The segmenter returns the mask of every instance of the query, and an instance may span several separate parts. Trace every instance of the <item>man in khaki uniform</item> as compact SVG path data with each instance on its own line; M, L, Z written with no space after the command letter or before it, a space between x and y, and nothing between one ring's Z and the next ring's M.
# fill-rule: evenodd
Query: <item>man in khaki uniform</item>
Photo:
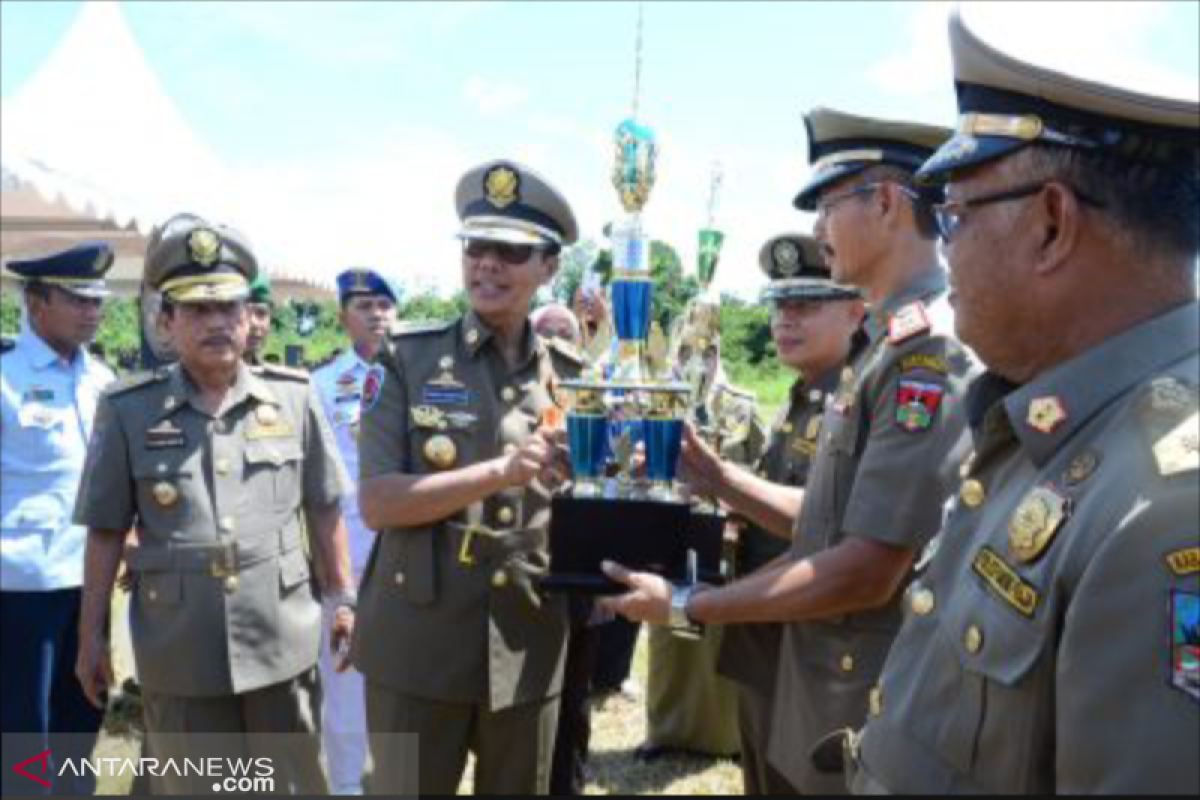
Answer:
M538 289L556 275L560 248L577 240L577 224L565 199L537 173L511 161L493 161L471 170L460 180L455 197L464 245L461 270L472 310L454 322L410 328L392 338L364 385L360 446L360 504L367 526L380 532L364 573L360 622L352 656L366 680L370 748L375 767L369 788L382 793L448 794L457 790L469 751L476 753L475 791L479 793L547 793L567 632L566 599L539 597L531 582L547 568L548 491L560 476L561 456L546 423L555 416L555 381L579 374L581 362L560 345L537 338L528 322L530 302ZM396 752L400 745L390 733L419 736L419 786L414 786L413 764Z
M817 448L826 401L835 388L841 368L848 356L851 337L860 325L865 309L857 291L834 283L813 236L802 234L781 234L764 243L758 261L771 282L764 296L771 305L772 319L771 331L782 365L798 373L787 402L772 425L766 451L756 466L757 477L781 486L796 487L797 503ZM717 670L736 683L741 747L741 765L746 795L794 793L794 789L766 759L783 625L774 623L726 626ZM736 577L746 577L785 556L789 542L753 523L747 523L738 539ZM718 489L728 481L700 479Z
M960 116L959 133L923 167L920 177L949 184L938 218L955 284L958 329L990 369L972 385L967 407L976 450L962 466L961 487L929 565L909 590L909 618L888 658L875 708L859 743L855 791L1144 795L1200 792L1200 495L1197 484L1199 426L1197 414L1198 326L1194 264L1200 245L1198 103L1139 94L1027 64L984 43L956 15L950 25Z
M929 196L912 187L912 173L951 132L926 125L885 121L818 109L807 115L813 175L796 200L797 207L818 212L815 234L837 282L863 288L871 310L826 412L813 468L799 504L794 490L742 475L723 473L700 448L686 442L684 455L696 472L720 473L731 482L721 494L764 528L785 535L794 528L789 555L777 564L724 588L671 587L653 576L629 575L618 566L610 573L636 589L614 603L620 611L679 625L785 621L769 750L770 763L801 793L845 792L845 784L813 769L808 751L828 733L866 719L868 697L901 620L901 596L917 554L938 529L943 499L953 490L945 463L965 445L964 420L959 407L974 362L950 330L945 274L937 264Z
M306 376L288 370L244 365L247 283L257 271L254 255L239 233L189 217L160 230L145 263L150 284L163 294L165 319L181 363L133 379L107 393L102 401L74 516L88 531L78 676L92 702L102 707L101 693L108 683L107 612L127 530L137 525L140 543L123 555L135 581L131 625L150 748L159 760L208 756L272 758L277 791L325 792L318 727L320 696L316 667L321 607L315 594L303 532L309 530L321 592L342 606L331 635L335 645L350 636L354 595L338 501L344 485L344 472L317 397ZM170 793L208 791L213 779L165 773L162 786Z

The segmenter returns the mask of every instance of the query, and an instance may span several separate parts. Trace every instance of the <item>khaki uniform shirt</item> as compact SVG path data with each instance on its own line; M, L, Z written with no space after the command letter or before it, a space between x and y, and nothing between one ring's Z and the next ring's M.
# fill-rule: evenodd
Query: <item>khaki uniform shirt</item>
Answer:
M838 378L839 371L835 370L807 389L803 380L798 380L791 389L789 401L772 424L766 450L756 465L757 474L768 481L790 487L804 487L812 460L816 453L826 401ZM725 677L766 694L774 692L783 625L776 623L725 626L724 638L718 661L718 671ZM752 524L747 524L740 535L737 548L736 571L739 577L749 575L787 552L790 543Z
M972 387L970 406L976 453L963 466L963 485L928 567L910 588L908 620L894 647L861 746L860 787L912 793L1198 794L1200 788L1200 495L1197 474L1200 427L1197 416L1198 306L1191 303L1121 334L1017 388L988 373Z
M836 546L850 536L918 550L939 531L944 499L953 491L954 469L966 449L965 417L960 407L975 361L955 338L945 296L945 273L935 267L872 311L836 393L828 405L819 446L792 544L791 556L799 561ZM882 608L835 618L788 624L785 631L776 693L777 705L768 758L797 789L806 793L844 791L844 782L817 774L810 764L809 751L827 733L845 727L858 727L866 717L868 695L902 620L899 595Z
M76 522L90 528L123 532L137 525L141 545L127 554L128 567L137 575L131 607L131 632L139 678L147 689L164 694L196 697L240 694L289 679L316 664L321 612L312 587L301 512L336 504L345 486L344 470L317 397L306 375L278 367L242 366L221 411L213 417L198 407L198 391L179 364L142 375L103 396L75 511Z
M546 544L550 495L536 483L531 488L504 490L438 523L414 529L390 529L380 532L364 573L354 647L354 662L368 679L399 693L445 702L486 704L494 711L556 695L560 689L567 628L566 604L562 597L540 598L532 590L529 579L546 571L549 559ZM360 468L362 480L389 474L424 475L461 468L499 457L526 441L540 425L543 413L554 405L553 383L577 376L582 364L558 345L540 340L528 327L518 366L510 368L483 322L471 313L454 323L412 329L394 336L380 358L381 389L373 407L365 387L360 443Z

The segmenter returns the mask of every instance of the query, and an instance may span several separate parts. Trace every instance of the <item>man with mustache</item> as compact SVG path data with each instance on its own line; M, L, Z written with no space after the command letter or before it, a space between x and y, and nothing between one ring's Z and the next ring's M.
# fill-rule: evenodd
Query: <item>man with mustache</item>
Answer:
M529 320L531 299L558 273L560 249L577 239L577 223L565 198L537 172L507 159L476 166L460 179L455 196L462 238L461 270L471 309L462 319L410 327L392 337L364 386L360 466L360 500L365 523L380 533L364 574L359 625L353 648L354 662L366 677L370 744L374 765L370 790L381 793L454 794L471 751L476 755L474 790L480 794L546 794L549 782L568 626L565 597L540 597L533 583L548 567L549 492L568 471L555 432L555 382L578 375L582 364L569 350L535 335ZM419 762L403 745L415 736Z
M72 524L71 511L85 463L87 445L101 391L115 379L110 369L86 351L103 318L103 299L109 294L104 277L115 259L108 243L94 241L42 258L11 261L5 267L21 279L24 316L20 338L5 344L0 360L0 526L0 629L4 638L4 665L0 687L0 730L5 734L5 766L50 748L52 756L46 771L53 793L92 793L93 776L55 775L64 758L88 757L103 715L89 705L72 673L77 651L85 530ZM3 777L4 794L28 794L35 784L6 768Z
M343 271L336 278L340 306L339 321L350 339L350 345L329 363L313 372L313 380L352 483L340 501L348 533L352 572L357 586L376 535L363 522L357 495L361 397L365 379L396 319L399 291L391 282L373 270L357 268ZM336 794L361 794L367 747L363 679L353 667L339 671L336 667L335 654L323 646L320 659L323 694L323 732L332 792ZM324 614L331 625L337 609L327 602Z
M776 564L723 588L672 586L656 576L631 574L615 564L609 573L633 590L611 604L622 613L674 625L785 622L768 755L771 764L801 793L845 793L844 780L816 771L808 752L831 732L866 720L872 689L902 618L902 596L917 555L939 527L944 499L953 491L952 475L965 451L965 420L959 407L975 364L954 336L946 299L946 276L937 259L931 195L913 186L912 173L952 132L933 126L869 118L818 108L806 115L813 172L794 205L818 213L814 232L836 282L861 287L869 306L869 317L852 344L850 361L827 408L813 466L803 493L759 481L735 480L724 490L749 519L792 542L788 554ZM701 451L689 437L684 458L691 462Z
M1196 259L1200 246L1200 107L1194 98L1155 96L1029 62L984 42L956 12L949 25L960 120L957 134L922 167L917 177L946 186L946 202L935 209L951 272L958 331L989 368L971 387L967 405L975 453L963 467L959 500L946 517L935 554L910 589L908 618L884 667L877 705L861 737L848 738L854 790L866 793L1196 795L1200 790L1200 459ZM1060 47L1067 53L1079 44L1066 30Z
M146 258L147 281L163 295L165 322L180 362L130 380L102 398L74 520L89 527L77 675L89 699L100 709L111 674L106 631L112 589L122 558L135 577L130 622L151 752L159 759L270 757L277 790L319 794L328 790L320 765L318 650L321 620L320 597L338 608L330 638L336 651L352 632L355 595L338 501L345 488L344 472L317 396L306 375L291 370L245 365L248 284L259 269L253 252L239 232L192 217L180 217L156 232ZM213 779L167 772L159 779L167 793L209 792ZM137 525L140 543L123 554L124 532Z

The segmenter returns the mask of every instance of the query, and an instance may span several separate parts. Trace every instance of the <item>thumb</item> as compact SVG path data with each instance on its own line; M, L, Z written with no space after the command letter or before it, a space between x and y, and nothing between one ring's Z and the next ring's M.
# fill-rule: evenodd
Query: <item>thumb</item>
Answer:
M602 570L607 577L632 589L638 588L637 576L626 568L618 563L610 561L604 561L601 565Z

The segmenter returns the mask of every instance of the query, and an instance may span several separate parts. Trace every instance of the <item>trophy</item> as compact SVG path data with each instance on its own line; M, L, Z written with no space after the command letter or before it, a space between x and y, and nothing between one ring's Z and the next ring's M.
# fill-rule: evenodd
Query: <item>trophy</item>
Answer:
M689 563L695 564L704 580L720 582L723 526L696 515L692 502L683 497L676 477L684 430L694 392L671 363L672 346L652 318L654 286L650 268L650 243L640 218L655 180L657 148L652 130L630 118L616 128L616 163L611 177L626 215L612 229L613 255L610 307L617 344L614 358L602 339L585 348L586 367L579 379L558 383L558 399L564 408L572 474L570 482L553 498L550 537L551 570L541 583L544 589L600 594L622 590L600 571L601 561L614 560L634 569L653 571L675 580L687 579Z

